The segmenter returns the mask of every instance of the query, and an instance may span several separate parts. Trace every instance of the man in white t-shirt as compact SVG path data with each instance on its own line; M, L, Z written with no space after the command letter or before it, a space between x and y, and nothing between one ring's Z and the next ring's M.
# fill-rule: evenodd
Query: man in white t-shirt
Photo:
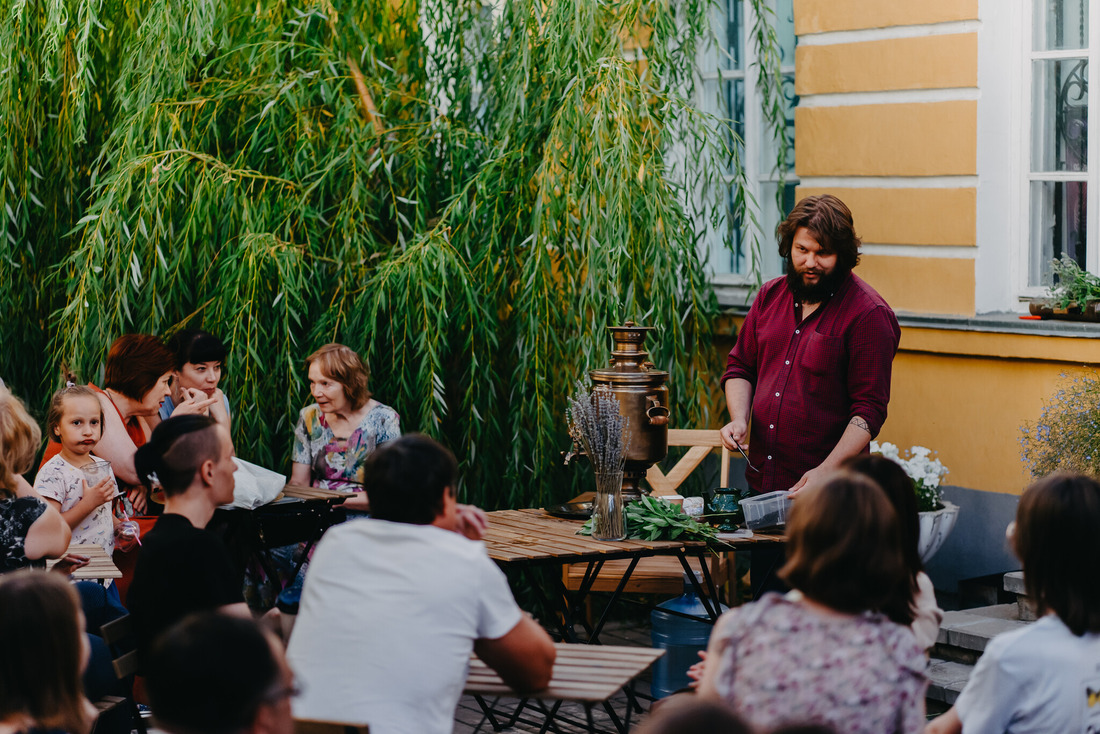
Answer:
M548 685L556 652L547 633L517 606L503 574L489 558L479 540L485 525L484 512L457 504L454 489L458 468L452 453L428 437L412 434L386 444L368 458L364 477L373 517L350 521L329 530L314 553L287 655L303 691L293 704L295 717L368 724L373 734L448 734L453 730L455 709L466 679L471 649L516 690L536 690Z

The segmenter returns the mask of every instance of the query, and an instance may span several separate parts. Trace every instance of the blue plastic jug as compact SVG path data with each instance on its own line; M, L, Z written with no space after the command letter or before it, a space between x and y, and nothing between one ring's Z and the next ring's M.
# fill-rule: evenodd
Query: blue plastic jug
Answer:
M680 596L660 604L651 613L651 639L654 647L667 652L655 662L651 691L654 698L662 698L688 686L690 680L687 675L687 670L700 659L697 653L706 649L712 629L705 606L695 593L689 577L684 575L684 593ZM690 615L698 619L690 619L664 610ZM728 607L722 605L721 610L725 611Z

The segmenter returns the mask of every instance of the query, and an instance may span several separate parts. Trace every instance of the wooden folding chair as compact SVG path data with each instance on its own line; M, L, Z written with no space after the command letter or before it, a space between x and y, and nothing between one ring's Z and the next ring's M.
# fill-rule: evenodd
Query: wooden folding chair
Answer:
M136 638L133 621L129 614L101 625L100 635L111 651L113 668L118 679L127 683L129 693L126 699L130 708L131 717L134 727L142 734L147 734L147 726L137 706L132 690L133 676L138 673L138 655L136 649Z
M327 721L300 719L295 718L294 727L295 734L369 734L369 726L363 725L351 724Z

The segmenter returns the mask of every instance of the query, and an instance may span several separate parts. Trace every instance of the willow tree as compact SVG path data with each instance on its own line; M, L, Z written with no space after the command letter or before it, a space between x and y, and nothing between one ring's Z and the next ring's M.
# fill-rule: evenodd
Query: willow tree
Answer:
M230 347L225 388L236 410L235 437L240 455L269 466L286 468L292 422L308 398L302 358L322 342L342 341L368 357L374 394L400 411L403 427L441 437L463 460L467 495L489 506L528 503L568 491L570 477L558 465L567 441L563 405L574 380L607 359L606 325L631 319L658 327L652 359L671 374L678 425L700 424L711 386L702 377L716 304L698 251L717 214L699 192L716 185L730 155L715 122L694 108L695 58L708 39L708 3L701 0L507 0L494 7L472 0L195 0L184 5L130 0L0 0L0 138L3 142L0 257L6 317L0 321L0 373L26 394L46 395L63 364L97 380L109 344L122 332L160 333L198 324L222 336ZM775 35L765 22L755 30L766 93L779 94ZM742 187L739 216L754 219Z

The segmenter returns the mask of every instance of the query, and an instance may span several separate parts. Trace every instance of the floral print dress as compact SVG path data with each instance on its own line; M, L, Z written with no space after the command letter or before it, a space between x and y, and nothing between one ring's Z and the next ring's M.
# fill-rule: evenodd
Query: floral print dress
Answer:
M368 411L360 424L345 441L337 440L318 404L312 404L301 410L295 432L292 462L310 466L312 485L320 488L362 491L364 461L378 446L401 435L399 415L393 409L377 402L375 407Z
M789 598L774 593L724 614L717 623L710 644L718 646L708 665L717 665L716 689L756 729L763 731L794 723L819 723L846 734L919 734L924 729L924 696L927 685L926 660L910 629L894 623L882 615L868 612L852 617L824 616Z
M45 502L37 497L13 497L6 499L0 499L0 573L33 566L44 566L44 561L32 562L26 557L24 546L27 534L31 526L47 509Z

